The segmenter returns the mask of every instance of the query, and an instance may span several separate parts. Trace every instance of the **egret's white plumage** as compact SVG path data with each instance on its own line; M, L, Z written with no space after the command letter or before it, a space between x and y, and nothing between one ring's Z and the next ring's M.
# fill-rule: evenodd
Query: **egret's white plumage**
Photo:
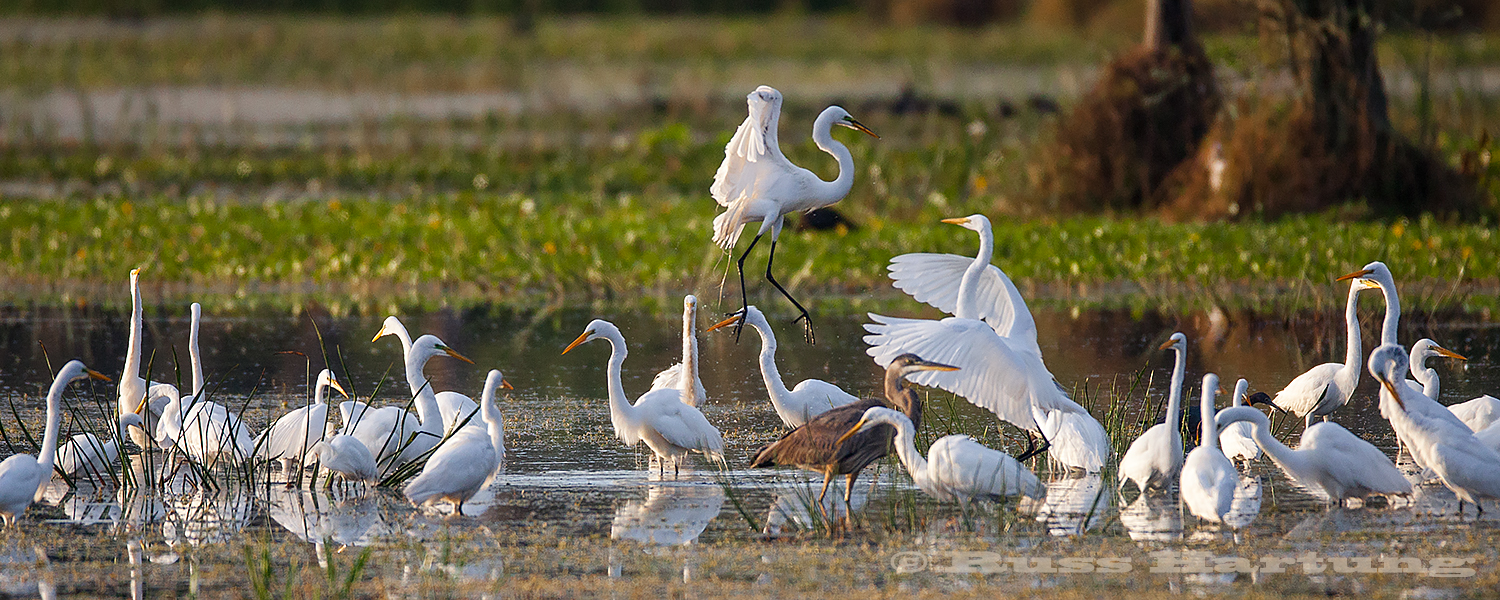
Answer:
M1346 360L1342 363L1326 363L1318 365L1296 377L1274 396L1272 403L1277 407L1303 418L1305 426L1310 425L1314 417L1324 417L1348 402L1358 384L1363 352L1358 316L1358 295L1361 291L1379 287L1368 280L1355 278L1351 281L1346 307Z
M255 442L256 456L260 460L281 462L283 472L289 475L298 471L300 466L311 463L310 450L325 437L328 407L324 397L330 387L348 397L347 393L331 370L325 369L320 372L315 385L312 404L292 410L281 417L261 434Z
M191 305L192 323L189 348L194 378L194 394L170 403L158 428L158 444L165 442L167 447L175 446L193 460L210 468L226 458L236 463L250 459L254 451L254 442L249 430L239 416L225 406L207 399L203 384L203 373L198 337L201 308L196 302ZM181 415L179 427L177 418L177 414Z
M1172 349L1175 354L1175 360L1164 421L1151 427L1134 441L1121 459L1118 466L1118 487L1123 488L1126 482L1133 482L1142 493L1150 489L1166 489L1176 480L1183 464L1184 457L1180 423L1181 413L1182 389L1184 384L1187 340L1184 334L1177 332L1160 349Z
M612 347L607 370L609 404L612 424L618 438L629 447L643 441L663 463L669 459L676 465L691 451L702 453L713 459L723 461L724 443L721 434L699 410L681 401L681 392L675 389L651 390L639 397L633 406L627 401L621 377L621 367L628 353L624 338L616 326L604 320L594 320L588 324L584 332L564 350L563 354L584 343L599 339L606 339Z
M143 357L142 345L143 311L139 283L139 269L131 269L130 274L130 287L132 299L132 308L127 353L124 369L117 387L119 416L129 413L140 414L146 423L145 427L129 431L132 439L138 446L146 447L155 434L159 418L170 401L181 397L174 385L148 381L140 375Z
M1495 423L1500 423L1500 400L1489 395L1485 395L1462 403L1452 405L1448 407L1450 411L1474 431L1479 432L1494 427Z
M1303 432L1297 449L1291 449L1270 434L1270 423L1266 415L1252 407L1240 406L1223 410L1215 417L1217 425L1222 428L1231 425L1246 425L1253 431L1253 439L1286 474L1303 486L1320 491L1331 501L1340 502L1348 498L1360 498L1374 494L1409 494L1412 489L1411 484L1383 452L1336 423L1330 422L1316 422Z
M179 394L174 394L163 408L154 433L154 440L161 449L172 449L181 438L184 419L187 410L192 408L195 401L204 397L205 378L202 366L199 342L199 331L201 320L201 305L193 302L190 306L190 330L189 349L190 367L193 387L192 394L185 397Z
M1427 359L1435 357L1445 357L1466 360L1463 356L1445 348L1429 338L1423 338L1412 345L1409 357L1410 363L1410 379L1422 388L1424 394L1435 401L1440 400L1441 380L1435 369L1427 365Z
M863 418L844 437L884 424L894 426L897 432L894 442L899 458L918 488L938 500L966 502L971 499L997 499L1002 497L1022 495L1032 498L1044 498L1045 488L1033 473L1008 454L988 448L968 435L948 435L933 442L925 459L914 444L915 428L907 416L890 408L872 407L865 411Z
M699 376L698 363L698 345L696 325L697 317L697 298L691 294L684 297L683 334L683 355L681 361L660 372L653 381L652 389L674 388L682 392L684 403L696 407L702 407L708 396Z
M412 371L411 362L407 360L406 374L412 396L427 395L433 397L440 413L445 434L461 422L484 429L477 412L478 404L465 394L453 391L435 391L421 370ZM403 323L396 316L388 316L383 323L383 327L372 340L373 342L386 335L392 335L398 338L402 345L404 361L410 357L414 343ZM460 358L467 362L473 363L465 358Z
M445 355L471 363L472 361L453 350L435 336L424 335L413 341L412 350L406 356L406 367L409 381L414 389L427 393L414 393L415 414L399 406L371 407L362 402L352 400L339 403L339 409L344 425L340 433L351 436L362 442L376 459L378 465L388 472L416 460L433 448L444 435L447 427L423 370L430 358Z
M804 380L789 391L783 381L775 360L777 342L773 331L764 315L752 305L713 326L707 331L713 331L742 321L757 331L762 341L759 357L760 368L773 408L786 426L793 428L800 427L813 417L836 407L856 402L859 398L844 391L834 384L815 379Z
M56 459L56 468L71 477L102 478L111 470L119 454L119 442L130 437L128 427L144 428L144 419L137 413L127 413L120 416L117 425L117 434L103 439L92 433L82 433L74 435L70 440L59 447Z
M487 429L464 426L443 441L426 463L422 472L404 488L404 496L415 505L421 505L437 501L447 501L454 505L454 514L462 514L462 504L488 484L504 462L503 421L495 404L496 389L507 384L499 370L491 370L487 376L481 402L481 417Z
M352 436L337 434L315 444L309 454L309 459L315 460L323 467L338 474L347 480L374 483L378 481L378 469L374 458L364 444Z
M747 96L748 116L725 147L725 158L716 172L710 191L712 196L726 210L714 219L714 243L727 251L734 248L746 223L761 222L754 240L737 261L742 293L742 306L748 305L744 288L743 263L762 235L770 232L772 245L767 263L767 279L802 312L800 319L809 319L807 312L771 275L771 265L785 214L830 206L845 197L852 187L854 172L853 156L843 144L833 139L830 131L835 124L877 136L840 107L829 106L814 121L812 137L818 147L836 158L840 172L835 180L826 182L810 171L792 164L779 149L777 130L782 103L782 93L768 86L761 86ZM810 321L807 330L811 337Z
M12 525L31 503L42 498L44 484L50 480L55 462L62 412L62 395L65 389L72 381L88 378L110 381L107 377L86 367L80 361L72 360L65 364L59 371L49 391L47 402L47 420L39 457L22 454L13 455L0 463L0 517L6 525Z
M937 291L953 283L938 285L933 278L903 279L933 302L951 303L954 316L937 321L868 315L876 323L865 325L867 352L883 367L900 354L913 353L932 361L958 367L957 371L927 371L912 375L912 382L945 389L995 413L1000 419L1041 434L1050 443L1049 458L1069 468L1098 473L1112 452L1107 433L1088 411L1070 399L1043 362L1035 341L1035 326L1028 309L1002 272L990 263L993 245L990 223L983 215L944 220L980 233L981 250L960 275L955 294ZM1010 325L1006 330L996 330L986 319Z
M1442 406L1428 398L1406 380L1409 364L1407 352L1398 344L1383 344L1371 353L1369 371L1382 385L1380 404L1382 415L1386 417L1419 464L1432 470L1443 483L1463 502L1477 503L1483 499L1500 498L1500 454L1477 439L1467 427Z
M1253 436L1253 431L1249 423L1241 422L1235 422L1226 426L1221 424L1220 429L1219 443L1224 454L1233 460L1253 461L1260 456L1260 449ZM1241 378L1237 380L1232 400L1232 407L1239 407L1244 406L1244 400L1248 390L1248 380Z
M1217 446L1217 430L1214 420L1214 400L1218 392L1219 378L1211 373L1204 376L1200 409L1201 419L1201 443L1188 454L1183 464L1179 486L1181 499L1191 513L1202 519L1213 522L1223 522L1225 515L1229 512L1240 477L1233 464Z

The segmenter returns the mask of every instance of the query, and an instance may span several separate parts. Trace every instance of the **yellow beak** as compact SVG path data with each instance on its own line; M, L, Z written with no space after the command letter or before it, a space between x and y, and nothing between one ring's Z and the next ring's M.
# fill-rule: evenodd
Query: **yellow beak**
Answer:
M1440 346L1433 346L1433 350L1444 356L1460 360L1467 360L1465 357Z
M334 389L341 393L344 397L349 398L350 394L345 390L337 379L331 379L330 384Z
M105 375L99 372L95 371L91 369L85 369L90 378L107 382L111 382L113 380ZM144 398L143 403L144 405Z
M941 222L947 224L961 225L965 224L970 220L966 217L959 217L957 218L950 218L942 219Z
M379 340L383 336L390 334L390 333L385 327L381 327L383 328L371 339L372 343Z
M138 405L133 411L136 415L143 415L146 409L147 405L147 399L143 396L142 400Z
M858 121L850 117L847 121L850 127L857 130L865 133L879 140L880 136Z
M859 432L866 423L866 419L861 419L854 427L838 439L835 444L836 447L842 445L845 441Z
M1393 397L1402 410L1405 411L1404 403L1393 384L1381 378L1381 382L1384 387Z
M707 329L705 333L713 331L726 326L731 325L743 319L744 318L743 314L735 314Z
M1361 278L1371 273L1373 271L1369 269L1363 269L1342 276L1337 278L1335 281L1344 281L1357 278Z
M514 387L505 379L503 377L501 383L499 387L502 389L514 389Z
M462 355L445 345L435 346L449 356L474 365L474 361Z
M1159 346L1159 350L1167 350L1172 348L1175 342L1170 340Z
M587 341L594 334L594 330L587 330L571 343L565 349L562 353L564 355L576 347Z

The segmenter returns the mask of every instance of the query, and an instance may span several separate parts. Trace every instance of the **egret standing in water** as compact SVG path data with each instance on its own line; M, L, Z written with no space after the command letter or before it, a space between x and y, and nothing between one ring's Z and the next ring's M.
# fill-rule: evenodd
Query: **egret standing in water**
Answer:
M813 417L836 407L858 402L859 398L844 391L836 385L816 379L807 379L797 384L794 389L788 390L782 379L775 361L777 342L773 331L764 316L755 306L751 305L707 330L712 331L737 323L746 322L761 335L762 345L759 357L760 369L774 409L785 425L793 428L800 427Z
M499 370L492 370L488 373L481 401L481 414L486 429L464 426L442 443L427 461L422 472L405 487L404 494L409 501L419 506L436 501L448 501L454 505L454 515L462 515L462 504L491 482L494 475L504 464L503 421L494 403L497 388L511 389Z
M372 339L372 343L387 335L397 336L403 348L403 359L407 365L406 374L411 393L414 397L421 395L433 396L442 420L444 434L461 422L482 427L477 416L478 406L469 396L453 391L435 391L419 367L416 371L412 370L410 359L414 343L406 327L396 316L392 315L384 320L382 328Z
M327 417L328 405L323 397L329 388L336 390L347 398L348 394L331 370L325 369L320 372L315 385L313 404L295 409L282 416L258 437L255 446L257 459L281 462L283 473L290 479L300 466L311 462L308 456L312 448L324 438L327 427Z
M1409 494L1413 487L1382 451L1332 421L1314 423L1303 432L1298 448L1293 450L1270 435L1270 422L1266 415L1250 406L1237 406L1219 412L1215 418L1216 424L1222 429L1235 425L1246 425L1251 429L1253 441L1290 477L1301 485L1321 491L1332 502L1342 503L1349 498L1361 498L1374 494Z
M1358 384L1363 358L1363 350L1358 315L1358 294L1364 289L1380 289L1380 285L1370 280L1347 276L1351 278L1345 313L1346 327L1346 357L1344 363L1325 363L1316 366L1293 379L1272 400L1273 406L1303 418L1305 427L1311 426L1314 417L1325 417L1348 402Z
M681 362L675 364L660 372L653 381L652 389L674 388L683 393L682 401L687 404L696 408L701 408L708 397L699 376L698 363L698 344L696 327L698 303L695 296L687 295L684 299L683 332L683 354Z
M0 517L6 525L12 525L31 503L41 499L43 485L51 478L55 460L62 414L62 396L66 387L73 381L86 378L110 381L108 377L86 367L80 361L72 360L65 364L54 379L47 398L47 420L39 457L21 454L14 455L0 462Z
M1180 423L1182 394L1185 377L1186 349L1187 343L1185 334L1176 331L1160 350L1172 349L1176 355L1164 421L1151 427L1134 441L1119 462L1118 471L1118 487L1122 489L1127 481L1133 481L1142 494L1149 489L1166 489L1177 479L1183 464L1184 457Z
M1217 429L1215 423L1215 398L1219 391L1219 379L1217 375L1210 373L1204 376L1200 407L1201 421L1201 444L1188 454L1183 464L1180 480L1180 494L1183 502L1192 514L1210 522L1223 522L1225 516L1230 510L1239 476L1232 463L1217 446Z
M1463 360L1467 358L1443 347L1431 340L1424 338L1413 345L1410 355L1411 372L1412 378L1422 386L1423 394L1438 402L1441 389L1441 382L1436 370L1426 365L1427 359L1439 356ZM1464 402L1448 406L1449 410L1477 434L1488 428L1500 418L1500 400L1488 395L1484 395Z
M174 385L149 381L141 376L143 315L139 279L139 269L131 269L130 274L130 288L132 300L132 309L125 366L118 387L118 400L119 414L122 418L127 413L139 413L146 422L146 427L131 430L132 440L144 449L156 433L158 420L169 402L180 397L179 391Z
M835 180L826 182L810 171L791 163L780 150L777 131L783 99L780 92L768 86L761 86L747 96L749 114L726 146L724 160L717 171L710 191L712 196L726 210L715 218L713 242L728 252L734 248L746 223L760 222L760 226L750 245L736 262L742 293L742 308L749 305L744 280L744 262L759 240L769 231L771 243L765 278L802 313L794 322L803 321L809 343L815 342L810 314L772 275L772 266L776 245L784 223L784 215L799 211L807 211L832 205L846 196L852 187L855 168L850 150L831 136L832 126L839 125L878 137L841 107L829 106L814 121L812 137L818 147L836 158L840 172Z
M144 428L144 420L141 415L133 412L120 416L117 425L117 437L110 437L102 440L93 433L82 433L75 435L58 449L56 464L57 469L71 477L100 478L109 472L119 455L120 442L130 438L129 427Z
M997 499L1009 496L1022 495L1033 498L1044 498L1045 488L1033 473L1008 454L988 448L970 436L958 434L945 436L932 443L925 459L914 444L915 427L911 420L898 411L881 407L868 408L859 422L836 443L840 444L859 433L884 424L896 427L895 447L901 462L919 489L941 501L958 501L965 504L972 499Z

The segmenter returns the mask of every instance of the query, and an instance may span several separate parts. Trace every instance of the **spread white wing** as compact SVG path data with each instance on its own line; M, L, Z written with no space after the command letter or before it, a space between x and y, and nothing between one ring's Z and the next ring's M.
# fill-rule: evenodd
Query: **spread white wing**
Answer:
M715 243L726 249L732 248L737 241L742 224L742 213L760 188L759 181L768 173L785 171L787 160L780 150L777 134L782 98L780 92L767 86L761 86L747 96L748 116L725 147L725 157L716 173L710 192L719 205L726 207L726 211L715 219Z
M951 254L911 253L894 257L888 268L895 287L909 294L915 299L951 314L956 310L960 285L965 272L976 259ZM986 322L1000 335L1011 339L1013 348L1030 352L1040 356L1035 322L1013 282L997 267L989 265L980 276L974 296L990 300L981 305L978 317Z

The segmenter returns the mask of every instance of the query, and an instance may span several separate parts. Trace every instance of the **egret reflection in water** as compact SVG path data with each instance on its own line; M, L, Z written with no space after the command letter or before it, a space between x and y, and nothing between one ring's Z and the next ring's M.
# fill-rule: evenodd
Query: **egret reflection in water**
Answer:
M803 483L779 487L768 509L763 534L776 535L786 530L789 524L796 529L815 529L821 524L826 524L825 518L834 522L848 516L847 510L859 511L868 503L871 486L856 485L848 505L835 495L825 496L820 511L816 486L810 483Z
M282 486L271 486L267 491L267 510L274 521L303 541L320 545L328 540L343 546L365 546L390 530L380 515L380 498L373 494L346 495L338 492L316 491L305 489L289 489Z
M695 541L713 519L719 515L725 500L724 491L716 484L683 485L653 484L649 486L645 500L632 500L616 509L611 528L611 538L633 540L644 544L661 545L683 545Z
M1161 542L1181 539L1183 532L1182 514L1174 496L1169 494L1141 494L1136 500L1120 511L1120 521L1131 539L1138 542Z
M1102 477L1096 473L1063 478L1047 483L1046 503L1037 511L1036 521L1046 523L1050 534L1054 536L1076 536L1098 526L1109 512L1112 494L1104 486Z

